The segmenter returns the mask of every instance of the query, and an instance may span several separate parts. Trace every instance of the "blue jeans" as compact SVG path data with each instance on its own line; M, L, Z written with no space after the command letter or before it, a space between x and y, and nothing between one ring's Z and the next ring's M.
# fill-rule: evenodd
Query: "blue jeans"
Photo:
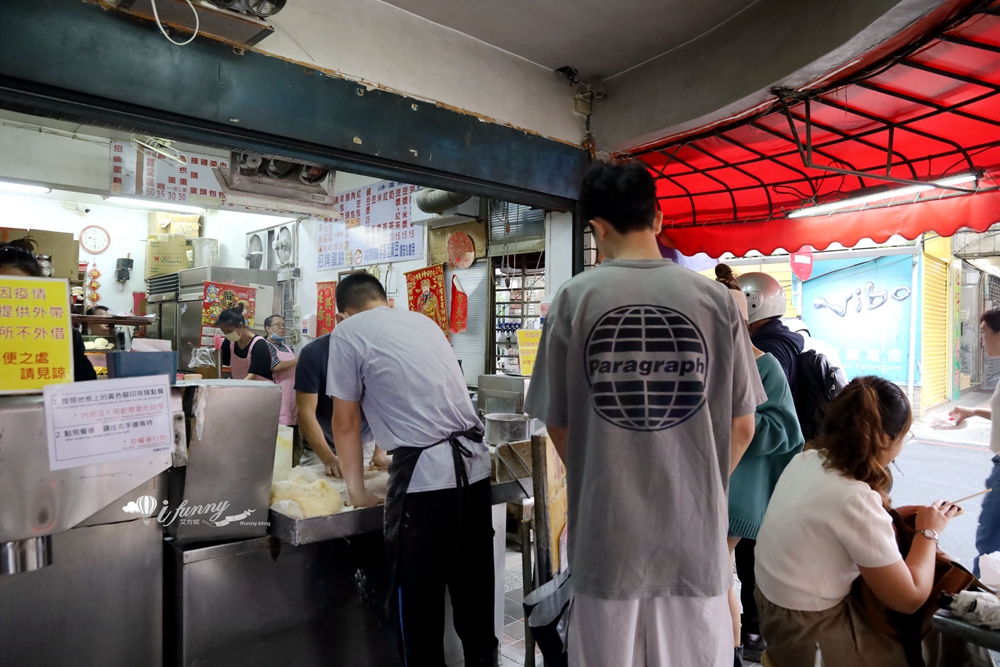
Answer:
M982 506L976 537L976 547L979 555L975 558L973 572L975 576L979 577L979 557L985 554L1000 551L1000 456L994 456L992 460L994 465L985 485L998 493L988 493L983 497Z

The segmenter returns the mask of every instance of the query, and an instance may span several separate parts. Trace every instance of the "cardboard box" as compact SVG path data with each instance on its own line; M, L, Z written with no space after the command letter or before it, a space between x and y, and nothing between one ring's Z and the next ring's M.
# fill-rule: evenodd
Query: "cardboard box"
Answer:
M168 234L180 234L188 238L196 238L201 236L201 215L187 215L164 212L149 212L148 231L149 236Z
M145 278L173 273L188 268L186 237L181 234L163 234L149 237L147 242L145 272Z
M78 280L80 246L72 233L0 227L0 241L6 242L30 236L36 243L35 250L36 255L49 255L52 259L53 273L51 277L72 280Z

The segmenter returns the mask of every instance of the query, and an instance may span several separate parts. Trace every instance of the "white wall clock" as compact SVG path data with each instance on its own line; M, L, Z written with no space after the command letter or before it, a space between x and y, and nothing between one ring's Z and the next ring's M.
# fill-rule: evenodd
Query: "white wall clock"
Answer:
M110 241L110 234L102 227L95 225L91 225L84 228L80 234L80 242L83 249L92 254L99 254L104 252L109 247Z

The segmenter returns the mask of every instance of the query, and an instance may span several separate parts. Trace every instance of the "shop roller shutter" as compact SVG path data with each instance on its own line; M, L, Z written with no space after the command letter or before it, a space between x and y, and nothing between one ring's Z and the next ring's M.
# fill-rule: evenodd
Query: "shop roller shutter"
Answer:
M923 257L923 291L921 373L921 413L925 412L929 408L948 400L948 355L949 333L948 310L948 263L925 253Z
M489 218L490 256L495 256L543 251L545 234L545 210L507 202L490 200L489 205Z
M493 322L489 310L489 260L479 259L470 268L463 270L452 270L445 266L445 287L449 318L451 314L451 292L452 276L457 275L462 286L468 296L468 327L465 332L458 334L451 334L451 343L458 359L462 361L462 367L468 386L477 386L479 375L486 373L487 328Z

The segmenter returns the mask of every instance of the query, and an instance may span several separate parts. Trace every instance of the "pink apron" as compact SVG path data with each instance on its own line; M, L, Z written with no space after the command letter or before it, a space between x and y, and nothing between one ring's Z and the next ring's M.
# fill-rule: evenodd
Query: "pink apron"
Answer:
M266 343L261 336L255 336L252 340L247 351L246 359L236 355L236 343L230 341L231 348L230 361L230 367L232 378L239 380L245 379L249 373L250 364L254 346L260 342ZM259 378L265 381L266 378Z
M291 426L297 424L297 407L296 396L294 388L296 368L292 368L273 373L275 383L281 387L282 397L279 421L281 425ZM296 359L294 352L285 351L276 347L278 361L287 361Z

